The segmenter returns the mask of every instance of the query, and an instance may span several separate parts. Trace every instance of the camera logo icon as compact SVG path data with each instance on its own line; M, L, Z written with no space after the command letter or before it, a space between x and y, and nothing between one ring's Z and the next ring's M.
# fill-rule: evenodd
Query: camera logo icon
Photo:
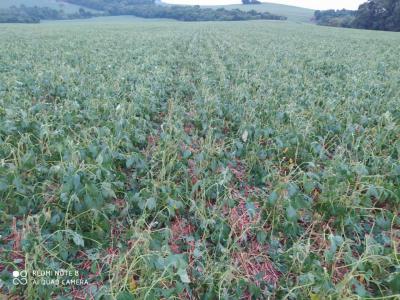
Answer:
M20 271L15 270L12 274L13 278L13 284L16 285L27 285L28 281L27 280L27 272L25 271Z

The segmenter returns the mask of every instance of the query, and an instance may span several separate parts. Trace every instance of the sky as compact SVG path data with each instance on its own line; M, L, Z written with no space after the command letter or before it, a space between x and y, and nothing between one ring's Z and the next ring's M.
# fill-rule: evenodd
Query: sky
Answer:
M297 6L315 9L340 9L344 8L349 9L357 9L360 4L366 2L366 0L264 0L260 0L263 2L279 3L284 4ZM163 0L163 2L175 4L200 5L218 5L233 4L237 4L241 3L241 0Z

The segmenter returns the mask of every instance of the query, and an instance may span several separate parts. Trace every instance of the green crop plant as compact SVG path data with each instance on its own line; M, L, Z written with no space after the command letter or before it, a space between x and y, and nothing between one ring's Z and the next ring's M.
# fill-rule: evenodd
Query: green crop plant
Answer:
M399 34L318 27L312 25L262 21L258 22L224 23L135 22L129 23L52 23L36 25L0 25L0 294L15 299L397 299L400 295L400 218L400 85ZM83 284L57 285L34 282L34 271L45 270L54 272L61 269L78 272ZM28 272L27 285L12 283L15 270Z

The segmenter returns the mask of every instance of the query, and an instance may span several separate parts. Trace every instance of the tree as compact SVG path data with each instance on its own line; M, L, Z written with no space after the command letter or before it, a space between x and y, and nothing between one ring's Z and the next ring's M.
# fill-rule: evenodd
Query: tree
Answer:
M400 2L397 0L370 0L360 6L356 14L356 17L354 23L354 27L359 28L378 30L400 31Z
M355 13L357 12L349 10L348 10L342 9L344 10L337 10L315 11L314 16L315 21L319 25L338 27L352 27L352 22L353 24Z
M261 4L261 2L257 0L242 0L242 4L245 5L257 4Z
M7 10L0 10L0 22L22 22L27 23L40 22L40 20L53 19L70 19L89 18L98 15L131 15L146 18L165 18L183 21L228 21L251 20L286 20L286 18L266 12L260 12L253 10L248 11L220 9L202 8L199 6L166 6L156 5L154 0L63 0L66 2L77 4L86 7L95 8L104 12L102 13L92 13L82 8L76 13L67 15L63 12L44 7L45 8L35 7L27 7L23 6ZM249 0L253 5L256 0Z
M368 0L368 1L360 5L357 11L340 10L336 11L334 10L316 11L314 15L317 24L320 25L358 28L363 29L395 31L400 31L400 0Z

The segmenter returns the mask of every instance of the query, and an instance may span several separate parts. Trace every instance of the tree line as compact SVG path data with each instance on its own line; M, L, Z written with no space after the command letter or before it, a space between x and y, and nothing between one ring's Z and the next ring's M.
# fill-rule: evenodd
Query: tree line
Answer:
M96 15L82 8L80 8L78 12L71 14L67 14L63 11L54 9L47 7L28 7L24 5L18 6L12 6L9 8L4 9L0 9L0 23L38 23L42 20L58 20L75 19L90 18Z
M242 4L245 5L257 4L261 4L261 2L257 0L242 0Z
M229 10L222 8L216 9L206 8L202 8L199 6L168 6L146 5L136 5L134 6L121 8L115 7L107 12L111 15L132 15L144 18L165 18L183 21L232 21L255 20L285 20L286 18L265 12L261 13L254 10L248 11L244 11L237 9L233 10Z
M104 11L110 15L131 15L144 18L166 18L184 21L230 21L253 20L286 20L286 17L279 16L266 12L258 12L254 10L249 11L235 10L229 10L222 8L216 9L206 8L202 8L199 6L191 6L175 5L171 6L165 5L156 5L154 0L71 0L66 0L66 2ZM248 0L253 3L258 2L254 0Z
M320 25L343 27L365 29L391 31L400 31L400 0L370 0L360 5L357 11L345 10L336 10L316 11L314 15L316 23Z
M341 27L345 27L349 28L353 27L353 24L356 13L356 11L348 10L344 9L342 10L329 10L321 11L319 10L315 11L314 16L315 20L318 25L328 26Z
M286 17L279 16L266 12L258 12L254 10L248 11L244 11L237 9L233 10L229 10L222 8L217 9L203 8L199 6L157 5L154 0L63 0L66 2L101 11L101 13L92 13L80 8L79 13L67 15L64 12L45 7L29 7L23 6L0 10L0 22L25 23L37 23L41 20L54 20L67 19L88 18L99 15L109 15L113 16L124 15L131 15L144 18L165 18L183 21L231 21L254 20L285 20ZM256 0L248 0L253 2Z

